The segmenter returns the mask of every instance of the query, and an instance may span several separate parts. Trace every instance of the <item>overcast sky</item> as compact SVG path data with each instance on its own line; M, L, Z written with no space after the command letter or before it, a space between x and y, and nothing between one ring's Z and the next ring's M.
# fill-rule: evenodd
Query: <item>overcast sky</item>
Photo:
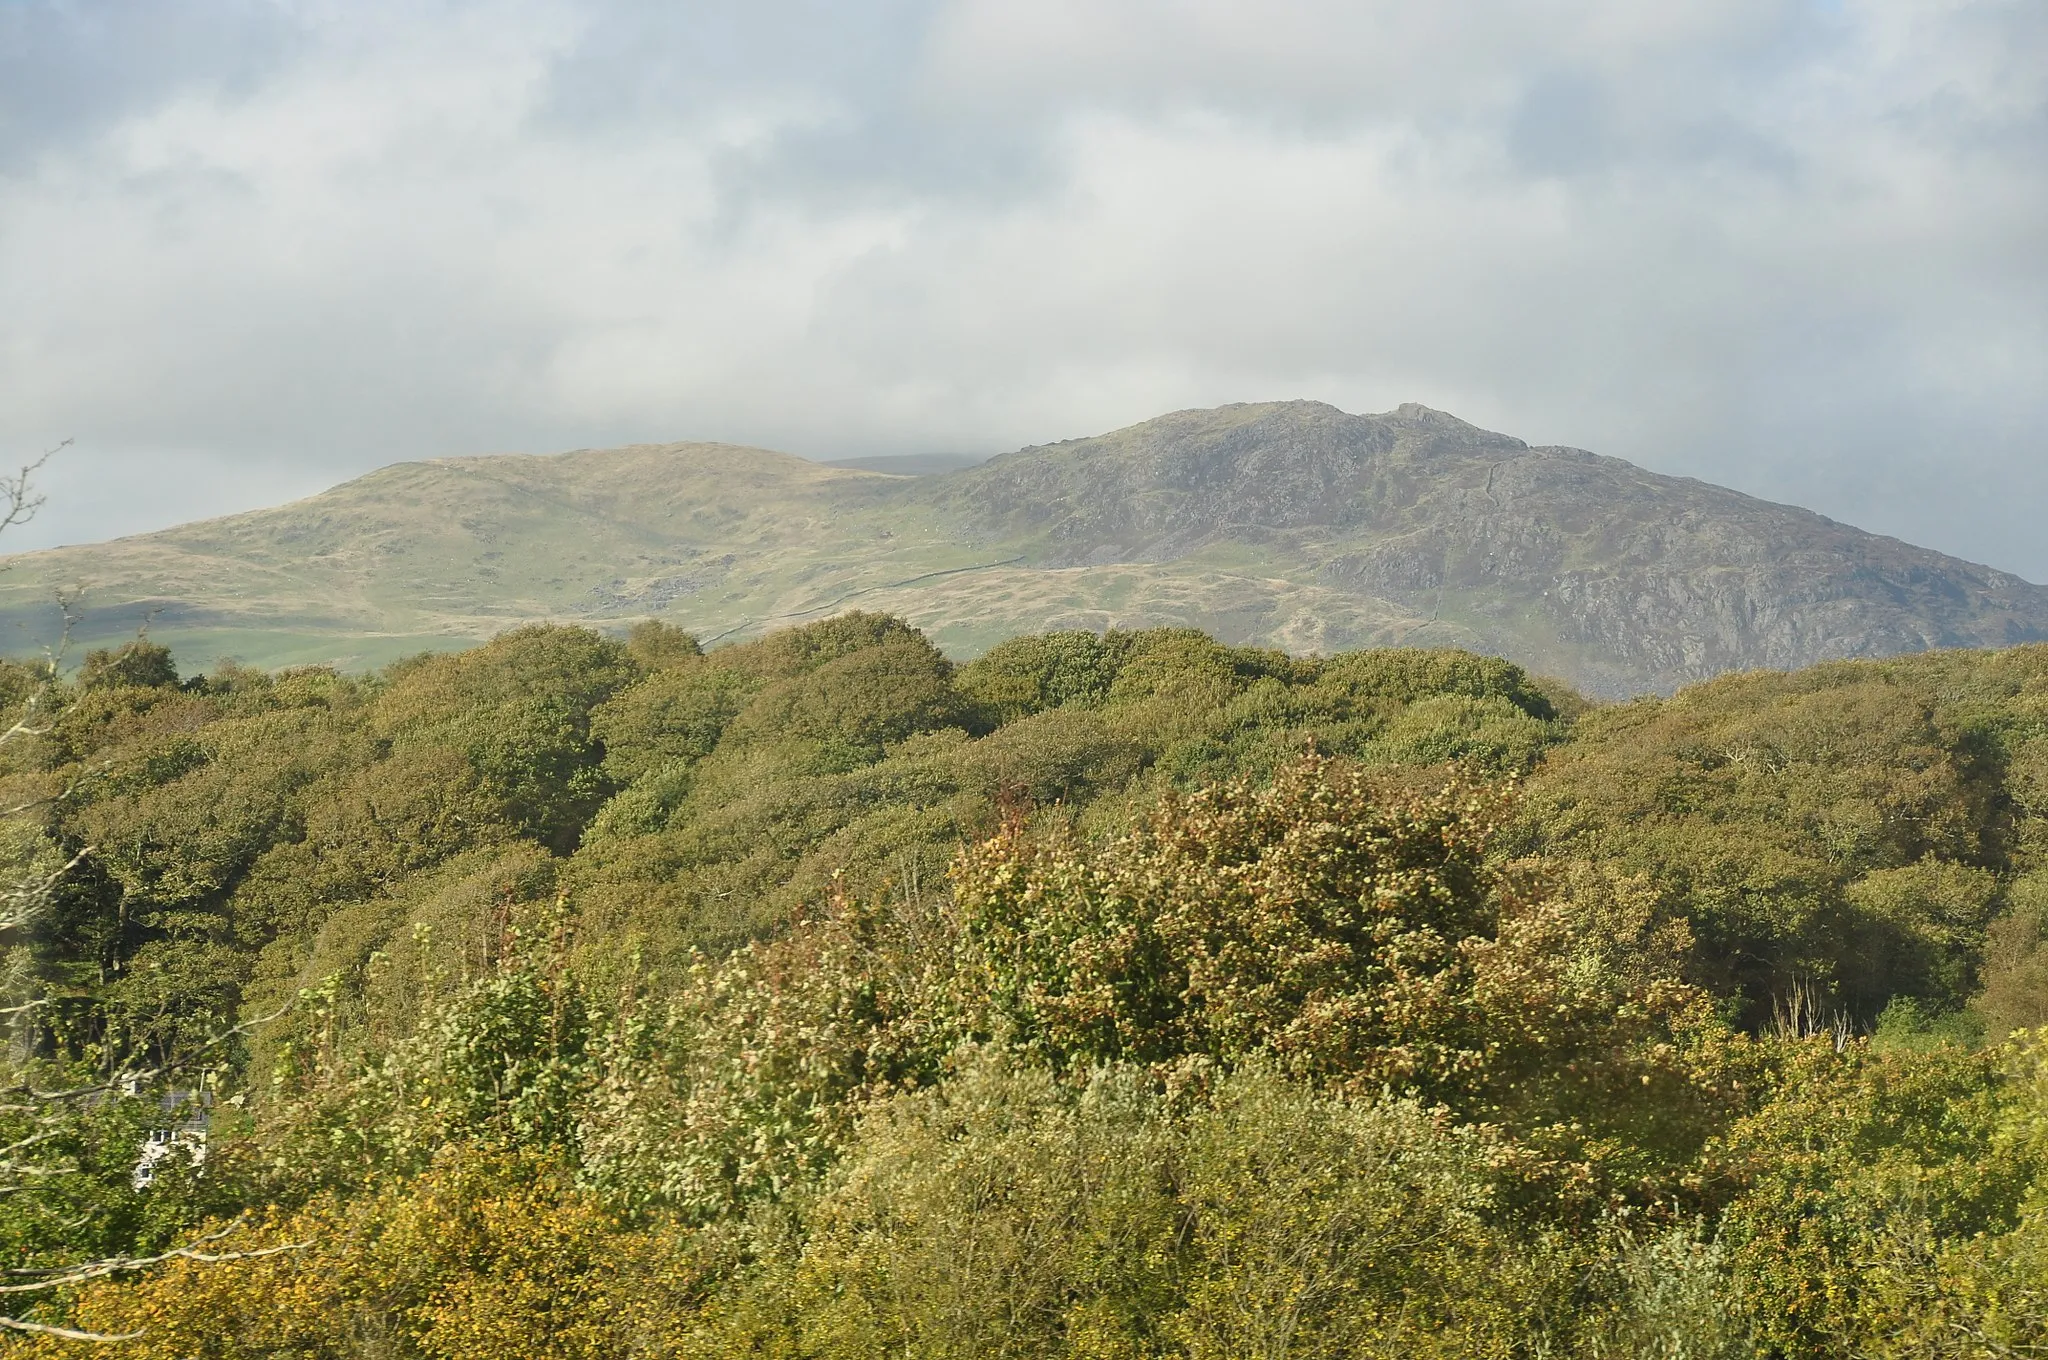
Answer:
M751 442L812 456L1003 449L1103 430L1179 407L1304 396L1371 411L1414 399L1539 443L1568 443L1724 483L2048 581L2048 5L2036 0L455 0L0 0L0 454L13 463L66 436L43 519L5 546L89 540L289 498L401 458L693 438Z

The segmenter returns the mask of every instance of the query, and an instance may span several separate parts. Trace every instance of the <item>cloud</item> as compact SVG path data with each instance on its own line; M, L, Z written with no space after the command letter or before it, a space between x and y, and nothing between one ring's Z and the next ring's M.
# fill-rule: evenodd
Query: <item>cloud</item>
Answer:
M398 458L682 437L730 438L817 455L1003 447L1101 430L1178 406L1300 395L1367 410L1418 399L1535 440L1573 443L1783 499L2044 579L2048 555L2034 525L2048 496L2048 80L2048 13L2029 0L1870 0L1866 3L1262 0L901 0L860 7L809 1L159 4L126 10L20 0L0 11L0 44L21 69L60 72L0 108L0 449L80 437L45 521L16 544L99 537L277 499Z

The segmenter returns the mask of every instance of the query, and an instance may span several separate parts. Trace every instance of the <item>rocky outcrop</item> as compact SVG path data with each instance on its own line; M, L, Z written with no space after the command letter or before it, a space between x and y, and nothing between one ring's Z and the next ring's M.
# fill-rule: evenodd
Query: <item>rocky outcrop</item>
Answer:
M1308 401L1178 412L1102 436L1021 450L973 467L944 459L832 468L760 449L693 443L395 465L302 502L118 541L21 556L0 573L0 627L18 648L117 643L142 621L195 666L225 655L260 664L374 664L427 647L466 645L524 620L565 619L611 628L658 616L710 639L742 637L850 607L896 611L963 656L1017 633L1059 627L1195 626L1236 642L1321 651L1390 643L1483 647L1607 696L1670 689L1729 670L2048 638L2048 589L1785 506L1568 447L1534 447L1418 405L1367 416ZM53 598L84 584L87 615L77 631Z
M1566 447L1535 447L1415 404L1381 415L1350 415L1322 403L1294 402L1177 413L1096 438L1022 450L920 489L989 538L1027 542L1043 566L1174 561L1223 544L1250 544L1296 559L1318 585L1383 599L1457 624L1484 645L1511 655L1540 655L1602 692L1665 690L1727 671L1956 646L1999 646L2048 638L2048 591L2012 576L1849 527L1813 513Z

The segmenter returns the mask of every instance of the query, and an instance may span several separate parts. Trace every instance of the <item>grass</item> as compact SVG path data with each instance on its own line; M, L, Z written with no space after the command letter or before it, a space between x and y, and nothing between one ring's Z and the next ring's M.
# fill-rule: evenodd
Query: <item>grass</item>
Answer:
M531 619L617 629L654 616L713 640L735 640L851 607L900 613L961 658L1023 631L1178 624L1238 641L1314 652L1409 641L1493 650L1606 695L1670 688L1721 670L1898 650L1900 638L1935 637L1994 645L2048 635L2048 591L1791 510L1607 461L1543 451L1420 415L1355 417L1307 402L1191 412L938 475L906 478L721 444L681 444L394 465L302 502L112 542L15 556L0 574L0 647L19 655L51 645L63 629L58 594L73 598L77 647L114 644L146 626L191 668L225 655L259 666L322 663L367 669L414 651L464 646ZM1597 578L1606 601L1645 602L1628 647L1607 641L1614 618L1575 618L1552 590L1565 571ZM1405 560L1430 562L1446 584L1416 589L1325 572L1390 545ZM1734 581L1736 601L1671 602L1672 581ZM1700 636L1720 639L1706 660L1656 669L1641 657L1697 653ZM1756 566L1796 554L1804 576L1790 583ZM1728 616L1773 621L1728 631Z

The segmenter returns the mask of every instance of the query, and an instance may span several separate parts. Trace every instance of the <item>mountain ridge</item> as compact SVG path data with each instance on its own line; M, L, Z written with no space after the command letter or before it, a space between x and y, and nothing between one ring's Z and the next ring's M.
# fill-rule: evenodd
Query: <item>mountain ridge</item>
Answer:
M436 458L392 465L302 501L114 541L12 556L0 578L0 619L31 644L53 635L56 587L87 582L85 643L131 630L141 618L191 660L230 654L262 665L314 660L367 666L407 651L464 644L531 618L613 626L657 616L711 637L738 637L844 606L897 611L961 656L1020 631L1183 624L1299 652L1398 643L1465 646L1505 655L1605 695L1669 689L1725 671L2048 638L2048 587L1793 508L1568 446L1534 446L1413 402L1375 415L1302 400L1177 411L1100 435L1023 448L973 465L915 475L820 463L750 446L688 442L550 454Z

